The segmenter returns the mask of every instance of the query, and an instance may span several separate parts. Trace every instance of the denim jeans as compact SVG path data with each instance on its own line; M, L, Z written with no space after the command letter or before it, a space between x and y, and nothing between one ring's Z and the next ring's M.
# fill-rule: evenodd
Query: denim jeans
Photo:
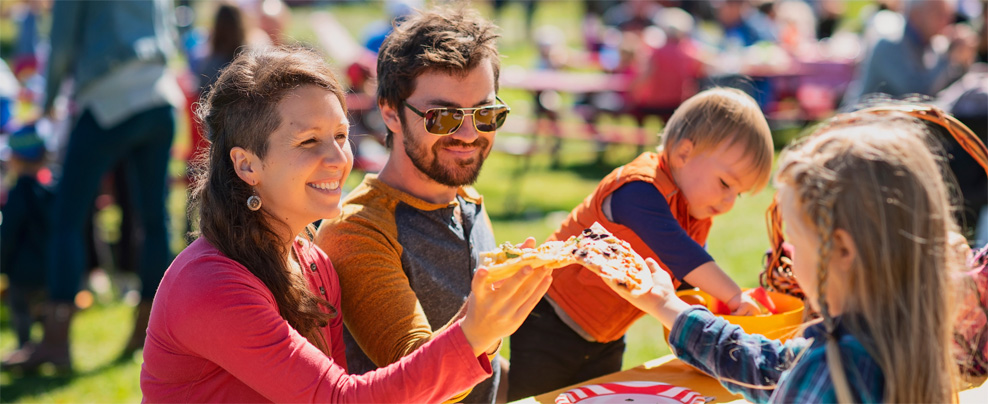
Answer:
M139 266L136 270L142 282L142 300L151 301L172 256L168 244L166 203L167 187L167 167L176 126L174 109L170 106L162 106L138 113L112 128L104 129L99 126L90 111L84 111L71 132L53 205L52 226L47 275L49 298L54 302L73 302L88 261L85 232L86 222L104 175L120 163L127 172L134 208L135 220L141 225L134 244L139 250Z

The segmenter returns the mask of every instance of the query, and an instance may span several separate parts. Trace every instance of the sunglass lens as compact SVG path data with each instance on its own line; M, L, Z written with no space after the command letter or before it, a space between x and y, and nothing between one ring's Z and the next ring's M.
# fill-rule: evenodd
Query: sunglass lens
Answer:
M461 111L454 109L437 108L428 110L425 117L426 127L427 131L433 134L440 135L447 135L456 131L463 122L463 114Z
M502 126L506 118L508 110L504 107L490 107L478 109L475 113L474 117L477 130L483 132L493 132Z

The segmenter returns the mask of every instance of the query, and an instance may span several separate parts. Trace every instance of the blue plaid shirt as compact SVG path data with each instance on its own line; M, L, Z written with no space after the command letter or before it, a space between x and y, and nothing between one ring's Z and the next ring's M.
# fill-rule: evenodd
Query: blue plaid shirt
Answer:
M670 344L673 351L680 359L716 378L731 392L743 395L747 400L758 403L771 402L795 403L820 402L837 402L826 359L826 331L821 323L807 327L803 338L793 338L784 343L755 334L747 334L739 327L717 317L704 308L696 306L678 315L670 335ZM855 401L870 403L883 401L884 379L881 369L855 337L838 326L839 343L842 361ZM730 381L741 382L743 386Z

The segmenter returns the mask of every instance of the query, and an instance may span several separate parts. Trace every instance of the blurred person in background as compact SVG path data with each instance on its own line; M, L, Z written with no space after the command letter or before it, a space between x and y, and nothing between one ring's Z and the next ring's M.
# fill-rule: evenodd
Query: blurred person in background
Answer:
M905 20L901 29L878 39L857 71L855 80L851 83L844 100L844 105L853 105L862 100L865 95L878 92L887 94L895 98L910 94L934 95L962 76L974 62L976 54L977 38L970 26L954 23L957 0L906 0L903 5Z
M220 70L227 66L247 43L247 23L243 11L234 3L219 3L214 16L213 25L209 39L210 48L209 52L200 63L197 77L200 81L200 95L206 93L219 76Z
M15 177L15 183L8 192L6 201L0 210L2 219L0 226L0 271L8 276L9 284L6 302L9 306L14 330L18 341L18 349L30 345L30 329L35 320L35 302L43 301L45 276L44 269L48 256L49 229L53 194L38 176L44 168L47 154L43 139L38 135L35 125L26 125L8 137L9 153L8 167Z
M774 19L778 30L778 37L780 46L794 56L814 49L817 42L817 22L812 7L800 0L786 0L778 2L774 8L775 15Z
M777 34L775 25L769 17L753 6L752 2L748 0L719 0L716 7L716 18L723 31L723 44L730 46L735 43L741 46L750 46L762 41L776 42Z
M263 44L280 45L285 42L284 33L291 17L291 11L282 0L235 0L236 4L243 10L251 22L251 26L256 27L248 32L248 42L259 45Z
M963 198L956 214L962 233L973 247L983 246L988 240L988 185L988 176L973 157L965 151L951 135L934 130L941 127L937 124L930 131L940 134L949 159L949 166L955 177ZM983 143L988 143L988 65L979 63L963 76L950 86L938 93L934 103L941 107L967 126Z
M719 60L713 62L719 71L710 71L710 80L700 87L721 86L738 88L743 90L755 99L764 112L773 100L774 94L773 84L769 79L761 77L748 77L745 73L745 62L749 47L762 43L778 43L778 35L776 23L761 10L774 10L772 3L759 1L757 5L751 0L719 0L715 3L715 18L721 34L701 39L717 53Z
M616 4L606 10L602 17L603 23L607 26L615 28L622 32L632 32L640 35L643 30L648 27L653 25L658 14L663 7L655 1L649 0L637 0L633 1L627 1Z
M38 53L41 42L38 29L38 21L42 13L47 6L46 1L31 1L16 6L13 19L17 26L17 34L13 52L13 70L18 79L22 81L35 73L41 63Z
M807 3L812 5L817 18L816 29L816 35L817 39L821 39L830 38L836 31L846 11L846 2L839 0L808 0Z
M53 8L51 43L44 109L46 115L54 115L55 99L64 80L71 76L74 82L73 97L77 110L63 163L63 169L54 200L47 270L48 302L45 307L44 336L40 344L14 352L2 365L30 371L50 362L59 370L71 369L69 329L76 307L74 302L86 264L85 223L103 175L122 161L135 186L133 196L142 234L135 235L140 251L141 302L138 307L132 335L125 348L124 355L143 347L151 302L163 274L172 259L167 237L166 189L167 167L175 126L175 108L185 101L175 79L167 70L168 57L174 52L174 32L171 0L148 0L144 1L57 1Z
M629 101L629 109L638 122L639 128L643 127L647 116L659 116L665 123L679 105L698 91L698 79L705 73L699 50L691 37L695 23L691 15L679 8L666 8L661 10L657 18L658 26L665 35L665 41L656 48L647 48L652 50L651 54L645 58L644 66L631 84L627 97Z

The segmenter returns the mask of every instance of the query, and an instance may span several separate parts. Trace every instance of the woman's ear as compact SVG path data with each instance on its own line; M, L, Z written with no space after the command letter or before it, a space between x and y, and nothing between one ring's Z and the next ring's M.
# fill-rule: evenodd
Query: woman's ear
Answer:
M858 254L854 240L848 232L842 229L835 229L832 234L833 240L833 246L831 252L830 263L832 267L844 276L848 275L853 266Z
M390 131L395 134L403 133L401 129L402 127L399 117L399 110L383 102L379 104L379 110L381 111L382 119Z
M681 167L689 160L693 153L694 143L688 139L681 139L673 146L669 155L670 163L671 164L676 167Z
M233 147L230 151L230 156L234 169L237 174L243 181L252 186L257 185L260 167L260 159L250 151L240 147Z

